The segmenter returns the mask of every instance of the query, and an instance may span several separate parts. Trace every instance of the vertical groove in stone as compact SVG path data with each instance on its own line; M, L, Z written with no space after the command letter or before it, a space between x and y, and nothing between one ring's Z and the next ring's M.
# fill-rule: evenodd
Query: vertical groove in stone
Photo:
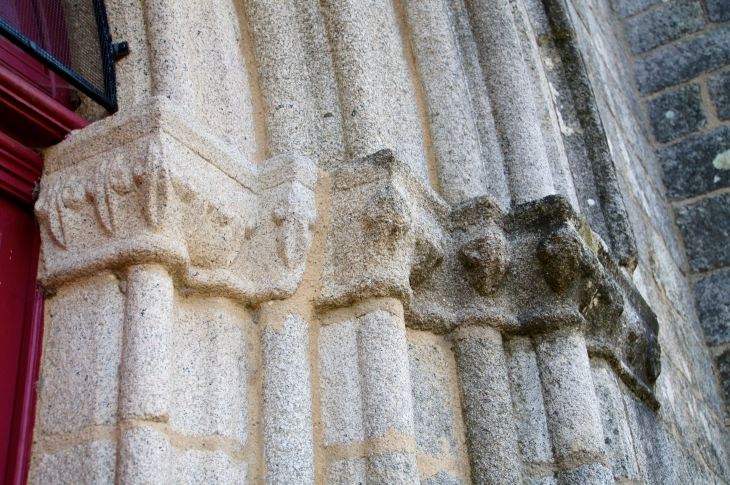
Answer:
M315 127L307 66L300 35L296 8L292 0L246 0L245 5L258 66L259 82L263 96L267 122L268 144L272 156L290 152L299 152L309 157L313 156L313 136L312 131Z
M533 89L523 57L510 0L492 0L488 1L466 0L477 45L504 157L512 201L516 204L538 199L554 193L553 183L536 107Z
M584 336L576 331L565 331L535 337L535 349L543 388L548 426L558 467L572 475L579 467L596 465L600 468L606 460L602 424ZM604 483L603 478L582 482L588 485Z
M486 176L481 156L478 135L471 107L467 81L462 68L452 20L444 0L403 0L405 15L420 81L423 88L437 166L440 193L449 203L457 203L486 193Z
M145 10L152 71L153 91L154 96L166 97L184 111L192 112L195 96L188 52L191 46L184 35L189 31L189 23L186 17L186 10L178 7L173 0L146 0L145 5Z
M504 344L508 351L508 363L512 400L516 416L519 443L523 464L523 473L531 479L539 479L552 467L553 461L552 451L545 413L545 409L539 372L535 354L529 337L514 337Z
M348 161L371 154L388 147L423 180L428 180L422 132L410 77L398 31L393 4L387 0L323 0L322 4L336 73L344 130L344 137Z
M246 68L240 46L241 34L237 16L231 0L199 0L193 10L196 14L195 43L197 50L193 69L198 74L196 88L197 99L196 110L198 119L206 124L212 132L237 148L252 163L256 158L256 144L251 91L246 73Z
M171 367L169 351L170 337L173 321L174 289L172 279L165 269L159 266L131 266L128 275L126 297L123 346L122 352L120 402L120 419L138 418L156 420L166 420L169 415L169 383Z
M572 176L556 113L556 108L553 104L550 81L548 80L537 43L537 37L532 25L524 1L512 3L518 33L526 66L534 88L536 111L540 125L546 153L551 167L552 178L556 192L566 196L576 210L580 210Z
M469 332L457 337L455 352L461 387L465 426L468 440L473 481L475 485L510 485L522 482L522 476L515 418L513 412L507 366L500 332L488 327L469 328Z
M384 311L376 311L359 318L359 324L357 337L359 369L361 378L363 420L365 439L373 439L383 437L392 432L414 438L414 421L405 323L401 318ZM405 484L418 483L418 473L414 453L409 450L375 450L368 456L367 465L368 483L382 483Z
M479 59L477 45L470 25L468 13L464 4L464 0L446 0L449 5L454 23L455 32L460 50L462 67L466 77L471 104L480 141L482 160L485 172L486 193L495 198L503 209L508 210L511 202L505 171L504 158L500 144L483 72Z
M308 358L309 340L307 323L298 315L289 315L285 320L283 327L279 333L267 325L262 334L262 350L264 377L263 386L263 397L264 456L267 468L266 483L270 485L281 485L294 483L306 485L314 483L314 453L311 390Z
M342 119L339 103L336 78L322 11L319 0L298 0L295 4L298 14L300 39L305 56L311 85L309 91L312 98L312 106L314 115L316 140L314 140L315 152L313 159L318 166L324 170L329 170L345 162Z

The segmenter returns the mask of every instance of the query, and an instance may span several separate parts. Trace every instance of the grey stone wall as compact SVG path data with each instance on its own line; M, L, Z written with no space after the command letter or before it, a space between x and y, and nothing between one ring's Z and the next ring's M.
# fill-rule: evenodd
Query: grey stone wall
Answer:
M645 2L641 5L616 0L613 5L619 18L618 30L625 33L642 106L648 122L650 146L655 150L661 169L661 177L681 235L682 255L678 262L692 288L699 321L714 361L714 367L725 402L725 420L730 397L730 383L727 372L730 361L727 308L729 303L726 290L730 282L730 202L728 195L730 160L730 27L730 2L723 0L703 0L659 2Z

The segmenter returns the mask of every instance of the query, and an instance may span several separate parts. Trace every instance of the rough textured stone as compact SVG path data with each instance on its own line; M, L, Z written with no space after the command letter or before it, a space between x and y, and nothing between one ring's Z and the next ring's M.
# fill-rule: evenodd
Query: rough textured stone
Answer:
M703 108L698 85L692 84L661 95L647 103L647 109L655 138L661 142L668 142L682 135L696 131L703 127L706 121L706 117Z
M362 420L361 388L359 378L357 336L357 322L355 319L329 325L322 328L319 341L319 359L320 385L322 389L324 440L327 445L342 444L364 440L364 430Z
M366 485L366 459L360 458L352 460L344 460L332 463L328 465L325 479L327 485Z
M557 334L538 337L535 347L543 388L547 420L556 459L568 459L572 457L585 455L599 457L605 453L605 445L600 413L591 373L584 337L576 333Z
M125 309L125 330L121 372L120 413L125 419L133 417L153 419L169 415L170 385L171 364L170 359L170 335L173 324L173 301L174 291L172 279L162 266L133 266L127 281L127 297Z
M112 480L124 485L194 483L384 483L566 484L611 482L646 484L727 482L728 443L707 349L702 343L676 230L631 69L635 59L644 91L673 89L680 107L697 107L697 88L674 89L672 83L703 83L727 62L727 23L702 30L696 2L711 15L716 2L639 0L182 0L108 1L113 37L132 40L132 55L118 62L122 109L47 149L37 213L43 241L40 279L49 297L43 377L62 367L64 377L40 384L34 462L68 452L84 439L118 438ZM694 136L660 151L671 201L697 196L728 186L730 134L705 105L712 133ZM81 458L45 482L83 479L88 462ZM632 59L624 38L624 25L631 27L634 47L653 50ZM43 413L53 411L64 425L50 432L42 427ZM105 288L85 299L63 297L96 284ZM312 320L291 322L290 315L308 315Z
M374 485L417 485L420 483L417 465L415 458L412 454L400 452L383 452L371 454L367 457L367 464L366 483Z
M46 485L50 484L65 485L113 485L115 475L116 449L115 443L108 441L92 441L75 446L63 451L52 454L39 454L34 457L34 470L28 482L34 485Z
M380 0L365 3L356 0L328 1L322 4L338 84L347 157L350 161L386 148L394 150L412 169L414 173L426 180L427 172L424 146L413 87L409 80L409 72L403 52L403 45L399 37L397 19L392 3Z
M728 349L718 355L715 360L715 364L718 370L718 378L721 387L721 391L726 402L730 402L730 349Z
M442 471L430 477L424 481L421 481L422 485L461 485L464 483L461 479L453 477L447 473Z
M516 415L520 449L523 461L537 466L549 466L553 460L550 440L545 413L541 382L535 354L530 339L525 337L518 337L509 340L505 347L508 351L508 362L511 392Z
M721 25L696 37L689 38L670 45L657 49L635 61L634 66L640 93L650 93L691 79L699 74L717 69L727 64L730 60L730 25Z
M201 484L220 485L245 485L250 482L247 479L247 466L246 462L235 463L224 453L220 451L213 452L190 449L175 453L174 483L182 485L197 485Z
M413 0L403 2L415 59L424 93L433 136L434 154L438 168L439 185L442 195L447 201L454 203L486 193L486 177L477 130L468 90L467 80L460 63L460 58L451 18L443 0ZM440 65L441 69L433 69L433 65Z
M155 485L168 483L172 476L173 466L173 450L168 436L157 430L148 426L141 426L127 430L120 439L120 458L118 466L118 479L121 483L137 485Z
M418 452L433 456L456 455L456 445L454 431L453 401L447 365L442 350L432 345L421 345L409 343L409 361L413 399L416 443Z
M456 357L462 393L462 404L467 435L470 442L470 455L472 474L472 479L478 483L505 484L518 483L522 480L515 421L509 398L510 393L506 362L501 337L497 332L489 328L483 328L478 336L463 338L456 343Z
M722 120L726 120L730 119L730 71L726 71L709 79L708 82L709 91L718 116Z
M611 0L614 9L619 18L623 18L634 15L647 9L651 6L661 2L661 0Z
M696 135L672 145L659 149L657 154L662 167L662 178L666 186L667 196L673 200L679 200L702 194L725 187L730 186L730 170L724 167L730 166L725 160L729 157L727 153L730 148L730 127L724 126L712 131Z
M304 484L314 484L314 455L310 374L307 356L309 348L308 325L299 315L288 315L285 320L282 329L278 332L268 326L263 330L262 343L264 378L262 398L263 404L264 454L267 466L266 480L268 484L287 484L293 482Z
M718 268L730 264L730 210L730 194L724 194L709 198L677 210L677 224L684 238L689 264L693 271L702 271Z
M176 300L175 317L175 326L172 337L171 408L168 422L172 431L188 436L211 435L217 434L245 444L247 440L248 412L248 396L247 347L242 328L246 323L242 314L231 304L195 298L180 298Z
M625 21L626 34L632 53L637 54L644 52L704 28L706 23L704 19L701 5L699 0L675 0L664 5Z
M730 1L726 0L705 0L706 5L709 17L711 21L716 22L723 22L730 19Z
M557 475L557 481L558 485L612 485L614 481L611 470L600 464L592 464L590 465L584 465L572 470L562 472Z
M390 431L398 431L409 436L414 436L413 408L406 335L404 322L393 314L383 311L375 311L360 318L357 338L359 351L359 365L361 377L364 431L367 438L381 437Z
M655 414L650 411L644 404L625 394L624 398L629 419L629 425L634 434L635 446L641 479L649 485L680 485L684 470L682 466L679 448L672 435L665 430Z
M76 431L88 426L116 423L119 379L118 375L121 356L123 308L123 296L119 290L119 282L112 274L105 274L75 287L68 288L46 302L46 320L54 323L47 329L43 370L40 377L39 408L39 429L44 432L53 433Z
M613 476L617 479L635 480L639 478L635 455L633 440L625 412L622 392L614 373L606 363L602 361L593 360L591 364L593 379L599 403L607 453L610 459Z
M716 345L730 342L730 270L724 270L698 279L692 286L700 320L708 345Z
M513 203L517 204L534 200L554 192L554 188L550 168L537 114L536 100L528 70L521 52L520 41L509 1L497 0L490 2L466 1L467 5L494 114L496 128L499 134L505 162L505 170Z

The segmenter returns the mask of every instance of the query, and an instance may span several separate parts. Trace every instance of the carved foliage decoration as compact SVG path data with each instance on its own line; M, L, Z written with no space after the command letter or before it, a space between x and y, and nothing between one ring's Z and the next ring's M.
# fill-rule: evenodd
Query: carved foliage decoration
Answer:
M92 172L84 177L74 174L58 177L43 190L36 206L36 212L41 223L45 224L54 243L64 249L68 246L66 222L71 211L80 211L88 202L93 205L97 221L103 232L109 236L118 236L122 200L134 191L141 200L145 219L150 227L155 228L160 226L170 205L171 187L169 170L164 160L159 144L153 141L149 145L147 155L139 158L132 168L123 155L112 156L102 159L96 166Z

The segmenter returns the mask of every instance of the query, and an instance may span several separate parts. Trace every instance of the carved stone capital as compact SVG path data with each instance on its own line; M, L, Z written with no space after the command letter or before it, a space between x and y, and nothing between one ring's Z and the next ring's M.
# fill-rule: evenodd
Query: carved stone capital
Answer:
M285 154L255 165L199 126L189 125L166 102L157 100L121 117L113 117L96 124L51 150L47 156L47 168L36 210L41 225L44 265L41 281L48 289L103 269L121 270L133 264L151 263L165 265L180 285L230 296L249 302L292 294L300 282L311 243L311 227L316 219L314 196L318 175L314 163L298 154Z
M506 214L491 197L478 197L450 207L388 151L382 151L337 170L332 174L331 213L320 305L338 306L373 297L396 297L403 302L409 327L443 333L471 325L488 325L506 334L535 335L574 327L585 335L589 351L608 360L628 385L651 406L657 405L651 388L660 370L656 317L610 255L602 241L563 196L552 196L517 206Z

